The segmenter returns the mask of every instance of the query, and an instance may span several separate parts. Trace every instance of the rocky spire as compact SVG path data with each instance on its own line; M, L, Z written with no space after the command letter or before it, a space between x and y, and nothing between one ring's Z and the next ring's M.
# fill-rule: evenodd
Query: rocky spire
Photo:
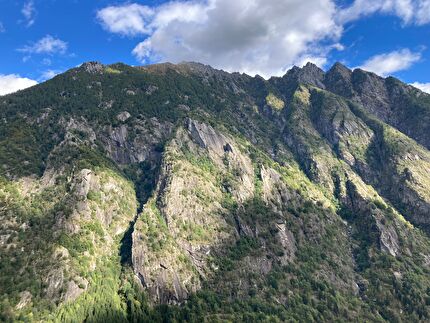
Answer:
M324 83L326 88L331 91L337 94L350 98L353 94L352 75L352 71L342 64L338 62L336 62L325 75Z
M312 85L316 86L320 88L325 88L323 81L324 81L324 75L325 75L324 71L314 64L309 61L304 67L300 68L296 66L289 70L284 77L286 79L295 81L299 83Z

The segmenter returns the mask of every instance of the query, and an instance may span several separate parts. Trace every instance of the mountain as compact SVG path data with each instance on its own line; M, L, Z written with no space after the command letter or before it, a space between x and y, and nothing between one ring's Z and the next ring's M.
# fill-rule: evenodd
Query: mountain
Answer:
M136 67L88 62L37 86L0 98L0 321L108 322L137 321L160 322L318 321L421 322L430 321L430 96L394 78L384 78L359 69L352 71L337 62L327 73L312 64L292 68L284 76L265 79L237 73L230 74L198 63L164 64Z

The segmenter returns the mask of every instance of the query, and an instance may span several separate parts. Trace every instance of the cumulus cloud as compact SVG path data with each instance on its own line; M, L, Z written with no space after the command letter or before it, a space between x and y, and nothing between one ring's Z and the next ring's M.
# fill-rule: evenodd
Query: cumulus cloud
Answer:
M37 81L26 78L20 77L20 76L16 74L2 75L0 73L0 95L3 95L15 92L19 90L24 89L37 84L38 83Z
M110 6L100 10L97 13L97 17L99 21L105 29L111 32L131 36L142 34L146 34L150 32L146 24L147 19L151 18L153 14L153 10L149 7L137 4L127 4L120 6Z
M33 0L32 0L25 2L21 10L21 12L25 19L26 26L29 27L33 25L35 21L35 17L36 11Z
M47 35L31 45L27 45L17 50L24 53L33 54L57 54L55 53L64 54L67 50L68 44L60 39L52 37L51 35Z
M97 11L97 17L100 23L107 31L125 36L137 36L143 39L136 45L132 52L138 61L144 64L166 61L176 63L182 61L197 61L230 71L237 71L266 76L282 74L293 65L302 65L305 61L310 61L322 67L326 64L329 53L334 50L344 50L344 46L339 42L342 35L344 24L364 16L380 13L397 15L406 24L415 24L419 25L430 23L430 0L356 0L346 8L337 7L335 0L234 0L177 0L154 6L147 6L134 3L107 7ZM420 53L413 53L407 50L402 50L373 57L366 62L363 67L384 75L408 68L412 64L420 59Z
M380 75L385 76L395 72L404 70L409 68L413 63L418 62L421 58L421 53L417 52L412 52L408 49L401 49L393 52L376 55L368 59L360 68L370 71Z
M411 83L411 85L423 91L424 92L429 93L430 95L430 83L425 83L413 82L415 83Z
M406 24L411 24L422 25L430 22L430 0L371 0L373 1L365 0L355 0L351 6L339 11L339 20L343 23L355 20L364 16L368 16L377 13L394 15L399 17Z
M130 4L119 6L111 6L98 11L97 16L105 30L123 35L146 35L145 39L134 48L133 53L141 63L151 63L161 60L175 63L182 61L198 61L231 71L239 71L266 76L279 75L294 64L299 64L305 59L310 59L319 64L324 63L328 52L335 48L342 33L342 26L335 22L336 8L333 0L284 0L210 0L206 1L176 1L153 7Z
M421 0L416 12L416 16L417 24L421 25L425 24L430 23L430 0Z

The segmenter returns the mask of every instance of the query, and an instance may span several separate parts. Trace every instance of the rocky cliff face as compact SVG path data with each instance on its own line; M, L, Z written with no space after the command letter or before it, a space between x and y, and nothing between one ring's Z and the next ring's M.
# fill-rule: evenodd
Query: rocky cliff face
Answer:
M33 88L0 98L0 289L0 321L56 320L61 321L246 321L301 321L429 321L430 197L430 169L429 134L430 96L392 78L385 79L363 70L350 70L337 62L327 73L312 64L290 70L284 77L267 80L236 73L230 74L198 63L162 64L136 68L120 64L87 63Z

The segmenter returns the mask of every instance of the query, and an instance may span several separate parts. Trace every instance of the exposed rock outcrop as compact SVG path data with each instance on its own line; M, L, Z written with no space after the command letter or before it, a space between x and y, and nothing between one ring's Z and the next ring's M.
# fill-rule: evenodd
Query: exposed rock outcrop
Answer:
M253 168L249 157L242 153L237 143L206 124L189 119L185 123L186 128L179 128L175 138L168 146L165 154L161 173L154 200L147 205L143 214L139 218L133 234L133 266L143 285L151 291L154 301L165 303L175 303L185 300L189 293L200 288L202 279L210 275L212 270L208 263L212 248L222 243L233 233L233 228L229 227L222 215L225 211L222 206L224 192L217 177L227 173L232 174L232 182L229 188L230 192L240 204L251 197L254 191ZM164 241L162 249L154 254L154 250L145 234L154 225L160 228L155 239ZM213 172L207 172L210 168L206 169L213 162ZM207 167L201 163L210 163ZM178 259L182 259L183 263L178 263ZM219 175L214 172L222 171Z
M224 169L228 172L234 172L237 179L232 192L239 202L243 202L252 196L254 189L254 173L252 163L249 157L241 152L239 146L235 144L233 140L217 132L210 126L191 119L186 119L186 125L187 129L193 141L203 148L207 150L212 161L219 167Z
M29 291L25 291L20 293L20 299L18 304L16 305L16 309L20 310L31 303L32 296L30 292Z
M87 62L81 65L81 67L87 72L91 74L98 74L103 73L104 69L104 65L98 62Z
M124 122L127 120L131 117L131 114L129 112L125 111L121 112L115 117L119 120L119 121Z
M118 163L123 165L137 163L144 161L153 161L159 159L162 145L171 132L173 127L171 123L161 123L155 118L143 121L137 119L129 124L122 124L117 127L107 127L104 133L100 136L100 140L106 145L106 149L110 157ZM131 138L129 135L130 131L133 135Z

